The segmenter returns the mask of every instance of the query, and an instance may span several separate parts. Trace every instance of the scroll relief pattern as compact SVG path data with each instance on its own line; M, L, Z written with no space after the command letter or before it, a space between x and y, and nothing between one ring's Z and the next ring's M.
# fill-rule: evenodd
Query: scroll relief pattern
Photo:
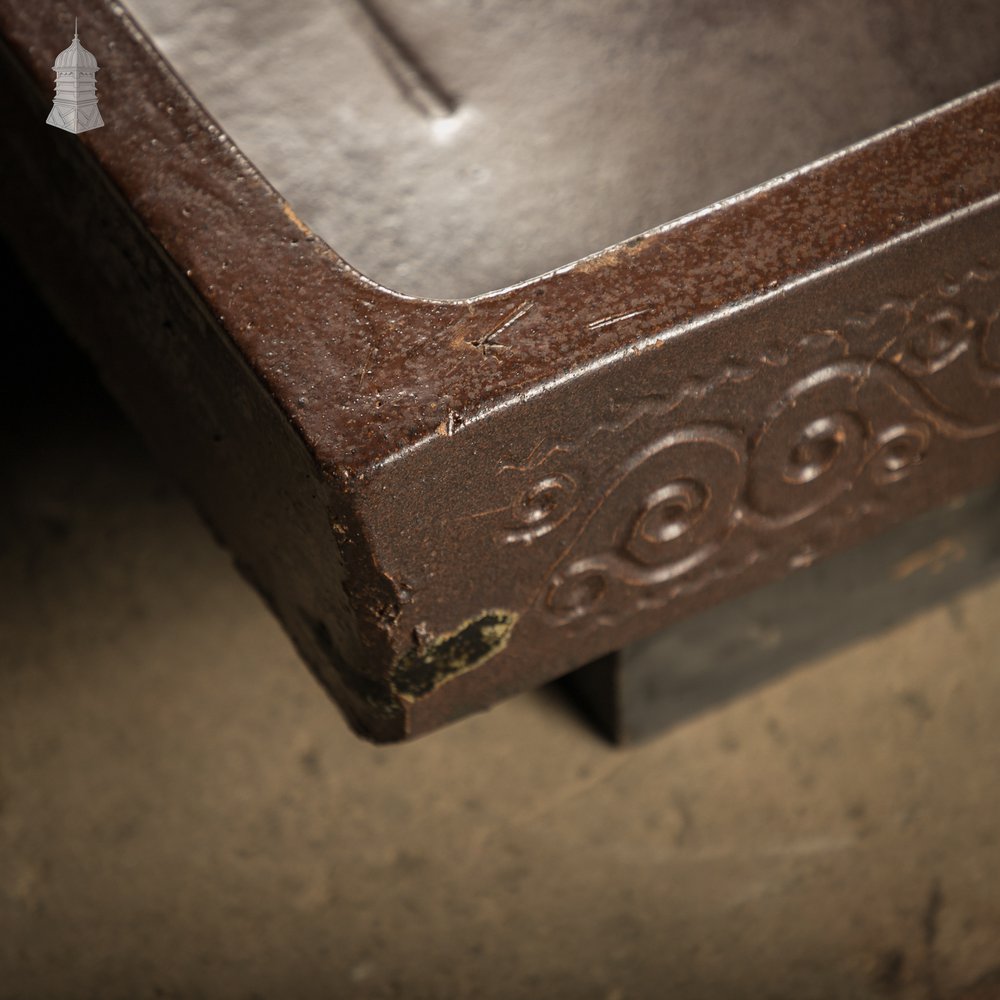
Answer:
M946 283L917 299L887 301L876 310L843 323L840 329L809 332L786 350L774 349L753 365L734 367L678 397L634 400L616 426L601 425L594 433L613 431L623 439L631 427L669 428L638 447L590 493L572 464L574 447L555 444L516 470L537 477L513 502L497 541L530 546L557 529L561 547L538 595L545 614L557 624L607 625L636 610L661 604L745 569L761 557L765 544L726 545L739 526L761 540L818 514L843 498L864 514L886 489L932 464L928 456L937 440L966 441L1000 433L1000 269L993 262L972 267L960 281ZM783 387L745 421L684 422L682 404L702 400L779 370Z

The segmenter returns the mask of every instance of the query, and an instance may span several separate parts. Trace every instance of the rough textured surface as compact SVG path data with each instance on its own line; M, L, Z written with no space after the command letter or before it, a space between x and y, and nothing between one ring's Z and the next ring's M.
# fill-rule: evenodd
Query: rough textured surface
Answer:
M692 0L432 0L302 0L276 5L269 0L129 0L128 5L207 109L306 222L350 263L392 289L432 297L472 295L533 277L784 172L994 80L1000 70L995 43L1000 15L993 0L922 0L903 5L834 0L801 4ZM450 117L422 110L393 69L401 60L380 44L365 9L373 11L458 105Z
M893 632L824 660L635 752L615 752L598 741L545 692L524 696L421 742L391 750L369 747L336 724L273 619L92 383L55 352L40 364L17 354L4 369L0 559L0 993L3 1000L287 999L450 1000L719 1000L994 1000L1000 978L1000 840L996 782L1000 767L999 586L985 588Z

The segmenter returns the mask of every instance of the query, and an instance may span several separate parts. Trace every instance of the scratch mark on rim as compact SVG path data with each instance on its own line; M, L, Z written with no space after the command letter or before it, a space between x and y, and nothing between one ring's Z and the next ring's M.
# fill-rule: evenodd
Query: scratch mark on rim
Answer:
M508 345L497 344L495 338L514 326L533 309L534 303L526 300L518 305L515 310L503 319L499 324L486 334L469 342L473 347L482 348L484 355L488 353L490 349L508 349Z
M649 307L643 309L635 310L625 313L602 318L594 321L588 324L588 329L594 331L617 324L644 314L650 311Z

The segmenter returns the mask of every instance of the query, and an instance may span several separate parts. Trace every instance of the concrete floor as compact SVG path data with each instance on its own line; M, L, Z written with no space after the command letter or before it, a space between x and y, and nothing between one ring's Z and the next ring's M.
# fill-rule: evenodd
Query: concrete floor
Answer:
M43 365L20 366L3 394L0 532L0 997L5 998L596 998L899 998L989 1000L1000 993L1000 582L980 588L892 632L822 660L636 750L613 750L590 732L551 691L529 694L413 745L378 750L352 737L277 625L76 358L57 344Z

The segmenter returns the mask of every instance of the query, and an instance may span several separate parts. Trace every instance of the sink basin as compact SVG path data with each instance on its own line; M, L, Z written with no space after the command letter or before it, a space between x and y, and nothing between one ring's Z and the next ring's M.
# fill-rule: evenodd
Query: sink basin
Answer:
M402 0L300 0L278 5L262 0L205 3L201 0L130 0L128 6L211 114L311 228L365 275L397 291L425 297L463 297L494 290L563 265L779 175L1000 78L1000 7L991 0L874 4L860 0L751 4L720 0L581 0L406 3Z

